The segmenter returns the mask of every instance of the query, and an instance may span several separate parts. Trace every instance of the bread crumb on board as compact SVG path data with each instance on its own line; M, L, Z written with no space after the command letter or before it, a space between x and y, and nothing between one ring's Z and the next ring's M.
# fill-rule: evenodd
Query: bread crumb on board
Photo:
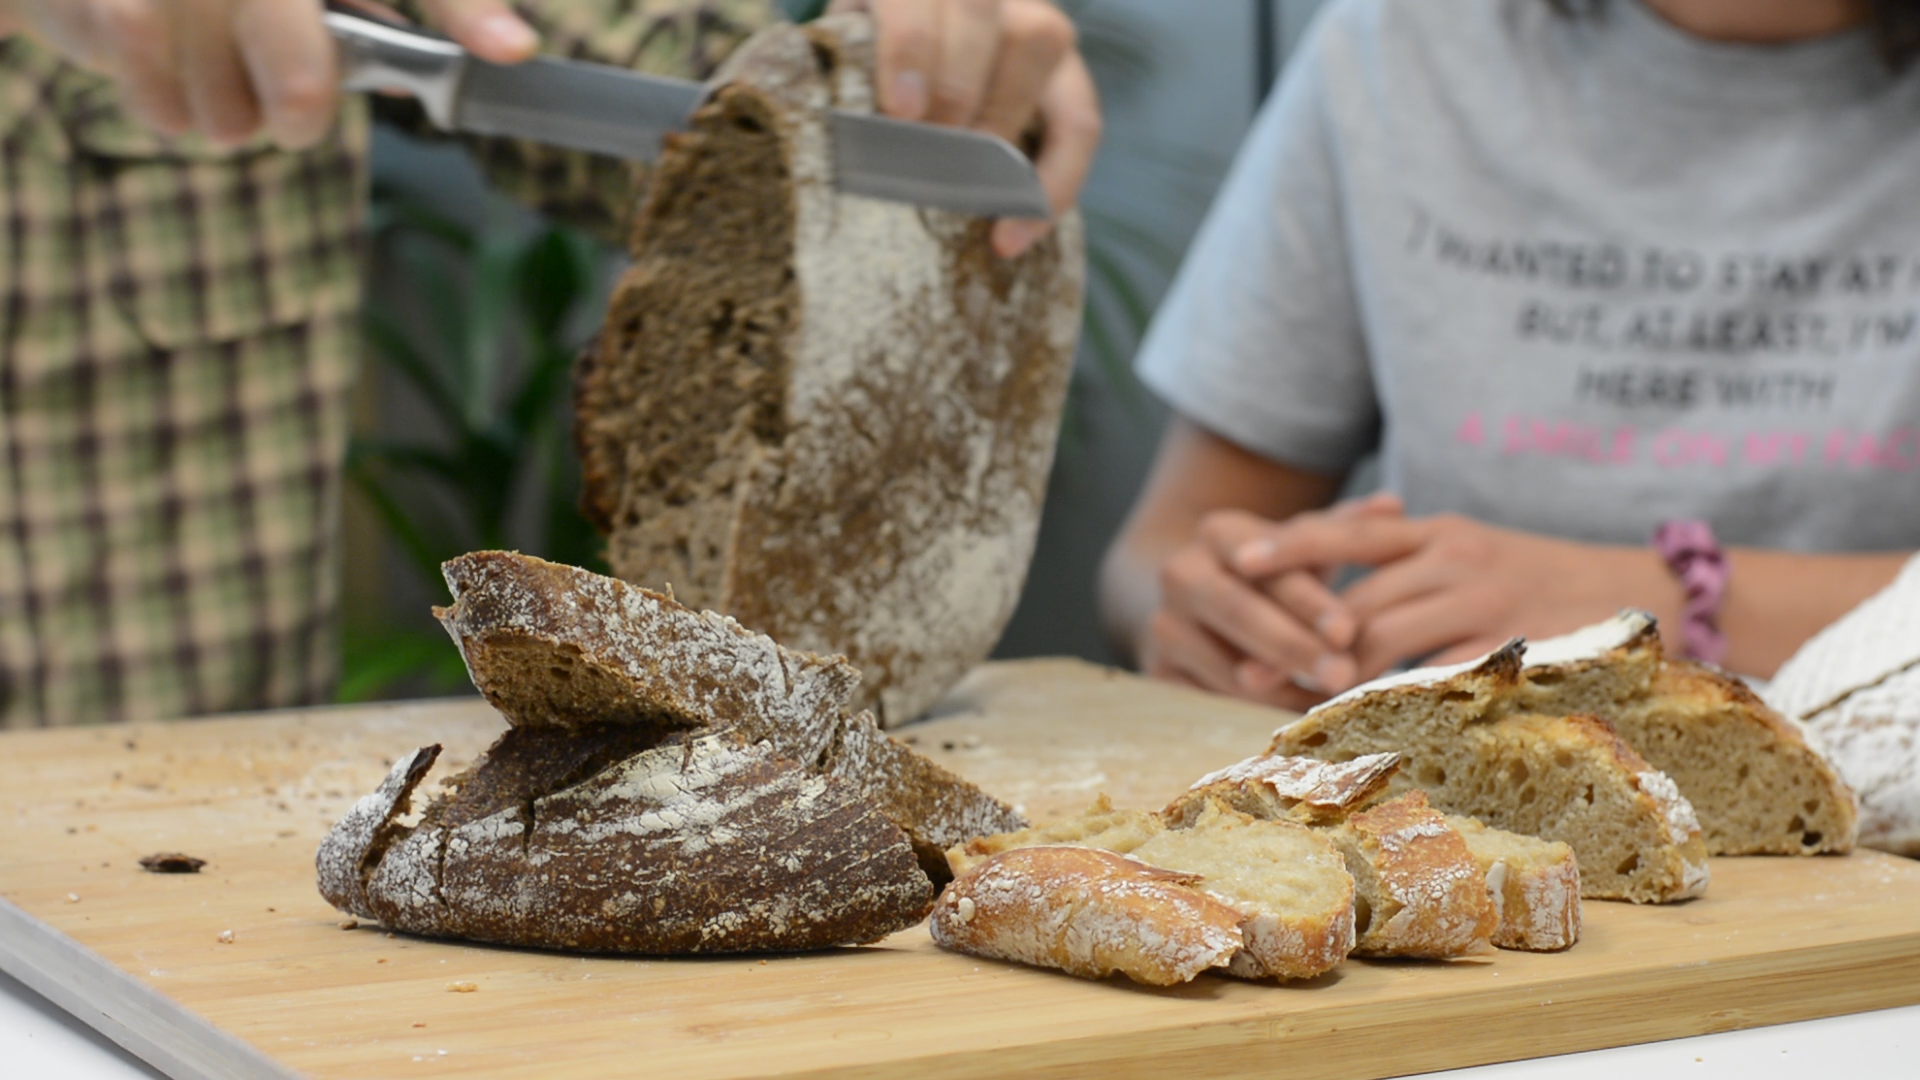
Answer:
M349 931L357 929L360 925L357 919L351 918L347 918L338 923L338 928L344 931Z
M69 892L65 898L65 902L71 904L80 902L81 898L77 893Z
M198 873L206 864L206 860L178 852L162 852L143 857L138 860L140 866L151 873L176 874Z
M449 983L446 989L450 992L459 993L471 993L480 989L476 983L468 981Z
M217 935L217 941L222 944L232 944L235 939L234 933L230 928L222 931Z

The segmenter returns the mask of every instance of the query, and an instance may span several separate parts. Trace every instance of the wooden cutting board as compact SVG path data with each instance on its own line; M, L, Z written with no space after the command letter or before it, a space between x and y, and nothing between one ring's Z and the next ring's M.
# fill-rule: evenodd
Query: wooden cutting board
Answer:
M406 750L436 740L449 748L441 769L470 761L504 725L478 700L0 736L0 967L68 1007L175 1077L801 1077L1177 1076L1379 1077L1662 1039L1920 1002L1920 864L1868 852L1838 859L1717 859L1706 898L1668 908L1588 903L1584 938L1571 952L1438 963L1352 961L1312 984L1267 986L1211 977L1168 991L1089 981L939 952L919 927L872 947L767 959L649 960L595 959L391 936L372 926L348 930L313 890L312 854L325 829ZM1123 804L1157 806L1198 775L1260 749L1282 714L1177 690L1071 661L989 664L958 688L929 721L903 733L933 756L1044 819L1075 811L1103 790ZM134 860L170 849L210 860L199 875L145 874Z

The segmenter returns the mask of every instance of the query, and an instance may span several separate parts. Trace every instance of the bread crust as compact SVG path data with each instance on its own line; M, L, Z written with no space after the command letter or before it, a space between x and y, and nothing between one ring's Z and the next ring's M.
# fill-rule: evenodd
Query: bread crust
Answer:
M1086 978L1103 978L1117 972L1146 985L1164 986L1187 982L1208 969L1224 966L1244 945L1241 913L1197 888L1200 876L1171 871L1103 850L1072 846L1035 846L1008 850L979 861L948 886L934 907L929 927L936 944L954 951L1057 969Z
M1526 951L1561 951L1574 945L1579 937L1582 915L1578 864L1572 848L1564 843L1493 829L1472 818L1453 816L1447 822L1464 838L1484 877L1500 920L1491 940L1497 948Z
M1084 272L1079 216L1062 214L1053 233L1014 261L993 254L990 221L836 192L828 111L872 112L873 26L863 14L763 30L729 57L689 132L669 143L633 227L633 265L616 286L609 318L575 392L588 504L609 532L608 558L618 577L657 586L670 582L698 606L716 609L798 648L845 655L864 675L855 703L889 728L914 719L993 648L1016 604L1032 552L1079 328Z
M786 648L725 616L691 609L662 594L580 569L513 553L477 552L448 561L444 569L455 603L435 612L459 646L477 688L516 726L614 721L700 729L728 726L748 742L766 742L780 757L856 787L921 844L943 849L982 834L1008 831L1026 824L1014 810L878 730L870 714L845 714L860 674L843 660Z
M1308 757L1260 754L1201 778L1165 808L1161 815L1176 827L1185 827L1197 819L1209 803L1217 801L1257 818L1295 821L1305 824L1334 824L1382 797L1403 758L1397 753L1365 755L1349 761L1327 762Z
M1463 839L1429 803L1424 793L1415 791L1390 799L1329 828L1329 835L1339 845L1368 909L1353 951L1355 955L1449 958L1487 952L1500 917L1488 891L1486 877Z
M321 893L334 906L394 929L426 935L587 952L676 955L798 950L869 942L918 922L931 907L932 890L905 835L843 781L817 776L728 730L678 734L554 790L510 783L477 806L464 806L459 793L436 802L414 828L397 821L437 747L413 753L329 835L317 858ZM468 775L469 783L485 787L537 735L515 728Z

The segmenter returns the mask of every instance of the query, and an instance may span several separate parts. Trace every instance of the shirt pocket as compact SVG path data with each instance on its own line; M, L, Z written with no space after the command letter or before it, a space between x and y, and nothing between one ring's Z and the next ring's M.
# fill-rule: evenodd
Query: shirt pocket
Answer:
M261 142L230 151L200 139L169 139L143 128L115 108L88 109L69 116L66 124L82 221L104 292L137 335L151 348L170 350L245 338L349 311L359 303L366 199L366 119L360 102L350 101L332 135L312 150L285 153Z

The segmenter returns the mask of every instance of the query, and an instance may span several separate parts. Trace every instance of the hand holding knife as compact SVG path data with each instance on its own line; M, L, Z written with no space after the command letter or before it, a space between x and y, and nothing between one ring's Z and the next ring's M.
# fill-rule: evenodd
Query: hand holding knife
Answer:
M658 157L665 134L683 129L706 90L696 82L645 75L604 65L542 57L511 65L488 64L448 40L330 7L324 20L341 47L341 85L348 90L404 90L418 99L432 121L442 129L528 139L568 148L647 161ZM832 116L836 187L843 191L981 216L1039 218L1051 216L1046 194L1026 157L1002 139L979 132L837 111Z

